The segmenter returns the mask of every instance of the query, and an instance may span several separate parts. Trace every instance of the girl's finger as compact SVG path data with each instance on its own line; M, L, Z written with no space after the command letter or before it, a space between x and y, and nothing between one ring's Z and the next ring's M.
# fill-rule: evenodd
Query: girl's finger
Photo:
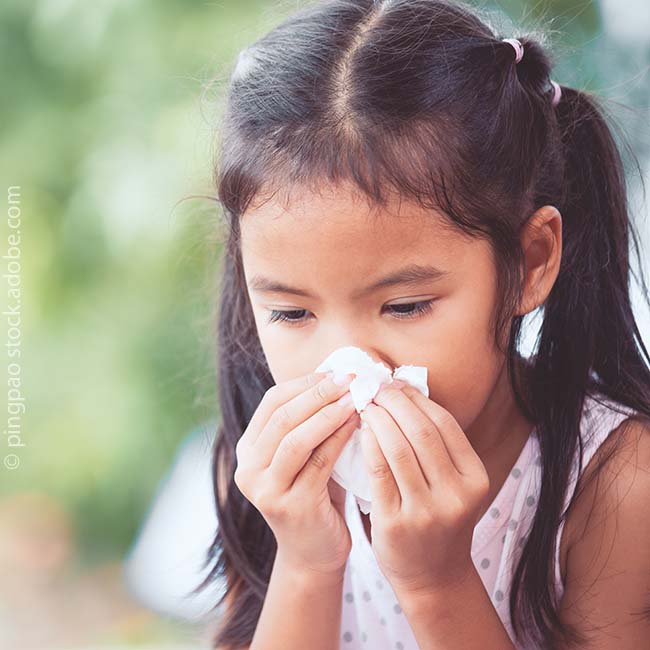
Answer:
M362 419L361 446L366 470L369 476L370 484L372 509L377 513L388 515L398 512L401 508L401 498L400 491L379 443L374 433L363 416Z
M333 434L356 411L352 402L351 397L348 392L344 397L349 398L346 402L337 401L322 408L287 434L279 432L274 435L280 440L270 462L268 469L272 480L277 490L282 491L288 491L293 484L298 474L308 462L316 448ZM320 460L318 455L315 460ZM273 437L272 433L269 438Z
M355 410L349 418L317 447L313 450L304 467L298 474L291 487L300 490L319 490L326 486L331 476L333 468L343 449L354 431L360 424L359 414ZM334 490L340 494L342 489Z
M245 431L238 441L243 445L253 444L272 415L281 405L322 381L327 376L326 372L307 374L273 386L267 390L254 413Z
M448 484L458 479L458 472L448 452L437 426L428 413L421 409L407 393L405 388L396 389L392 388L383 388L373 399L388 412L410 444L420 465L421 471L426 480L429 487L433 488L441 483ZM418 390L414 391L424 397Z
M467 476L473 475L477 472L484 472L484 466L461 427L452 415L440 405L428 398L411 386L407 386L402 389L406 394L435 424L439 432L449 456L460 474Z
M368 424L374 433L400 492L401 501L410 500L427 499L430 494L430 490L413 448L389 412L381 406L371 403L366 408L363 414L363 418ZM373 468L375 478L381 479L387 468L377 466Z
M348 392L348 386L335 384L330 375L279 406L271 415L265 426L256 439L251 441L252 452L256 463L263 467L268 467L271 463L274 455L285 436L307 421L313 415ZM343 422L340 416L341 410L327 410L325 415L333 418L329 423L329 433ZM310 452L316 444L322 442L322 437L308 450ZM346 417L350 415L349 410Z

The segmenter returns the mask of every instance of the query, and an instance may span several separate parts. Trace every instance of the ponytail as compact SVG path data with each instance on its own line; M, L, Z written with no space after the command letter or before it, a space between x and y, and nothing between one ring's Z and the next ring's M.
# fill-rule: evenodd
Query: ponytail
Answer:
M545 303L538 350L531 371L527 399L537 417L543 474L540 498L530 537L514 576L510 602L510 611L514 629L521 630L516 610L517 601L521 600L521 618L529 623L524 627L540 629L547 644L551 638L579 644L587 642L573 629L560 623L552 587L556 531L577 495L573 497L566 511L562 511L572 458L579 446L579 476L582 471L582 440L580 436L580 422L585 395L600 394L650 417L650 358L642 340L633 314L629 290L629 239L633 240L640 265L638 237L628 214L624 168L616 143L595 98L585 92L562 86L562 98L556 109L564 162L564 193L558 207L562 215L562 257L560 270L554 286ZM642 276L643 294L647 299L648 291Z

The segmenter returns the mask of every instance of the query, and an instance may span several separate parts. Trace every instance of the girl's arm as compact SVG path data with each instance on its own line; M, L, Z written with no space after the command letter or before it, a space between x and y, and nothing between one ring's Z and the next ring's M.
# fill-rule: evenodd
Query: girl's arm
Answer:
M404 613L412 628L420 650L516 650L493 605L477 571L472 571L465 580L448 589L442 589L438 592L413 596L398 597Z
M601 455L608 456L615 444L621 444L603 467L602 476L591 482L576 499L573 510L576 534L567 554L566 587L560 606L560 615L563 621L573 625L585 638L581 650L634 650L650 647L650 501L650 426L640 421L626 420L603 442L585 472L599 464Z
M297 569L277 552L267 593L250 649L252 650L338 650L341 621L343 578L343 572L328 576L305 572Z

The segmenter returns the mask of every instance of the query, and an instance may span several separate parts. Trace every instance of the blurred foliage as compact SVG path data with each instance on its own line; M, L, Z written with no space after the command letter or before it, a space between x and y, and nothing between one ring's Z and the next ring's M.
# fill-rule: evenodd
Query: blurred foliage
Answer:
M186 196L211 193L211 157L218 112L218 85L208 88L211 77L226 79L239 51L297 6L253 0L217 3L186 0L4 0L0 7L0 72L5 83L0 100L0 174L7 185L21 186L23 225L23 391L28 400L21 468L0 474L2 492L46 492L70 514L83 563L123 556L180 441L191 429L216 415L213 333L214 278L219 262L219 215L212 201ZM606 83L619 82L624 52L600 39L601 14L596 3L553 0L529 2L504 0L498 5L517 22L548 28L557 54L556 81L599 89ZM630 103L631 85L618 87L616 93ZM505 27L502 36L520 36L526 29Z
M3 2L0 8L0 71L7 82L1 98L0 173L6 185L20 185L23 228L23 393L28 397L20 468L0 476L2 491L41 490L58 498L73 515L85 561L124 553L181 438L194 426L215 414L212 332L212 278L219 255L218 216L211 201L188 196L211 193L210 170L214 122L212 97L204 91L213 75L224 76L238 50L253 36L265 6L253 2L222 5L196 2L103 0L95 1Z

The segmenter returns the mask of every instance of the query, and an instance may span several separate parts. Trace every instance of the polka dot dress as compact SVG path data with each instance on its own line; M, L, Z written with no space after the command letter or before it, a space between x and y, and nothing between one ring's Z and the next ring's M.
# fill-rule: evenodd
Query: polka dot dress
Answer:
M541 485L541 459L537 433L533 431L494 500L475 527L472 542L472 559L496 610L517 649L527 650L515 643L509 613L509 594L512 577L527 537L535 513ZM353 545L346 567L343 589L340 650L418 650L418 646L408 621L402 610L390 585L381 572L365 532L356 500L350 492L346 495L346 520L351 533ZM619 413L587 396L581 427L584 441L583 469L609 433L633 411L617 405L624 413ZM563 592L559 566L559 552L562 526L556 540L555 566L556 590L560 599ZM566 508L575 489L578 463L577 452L564 504Z

